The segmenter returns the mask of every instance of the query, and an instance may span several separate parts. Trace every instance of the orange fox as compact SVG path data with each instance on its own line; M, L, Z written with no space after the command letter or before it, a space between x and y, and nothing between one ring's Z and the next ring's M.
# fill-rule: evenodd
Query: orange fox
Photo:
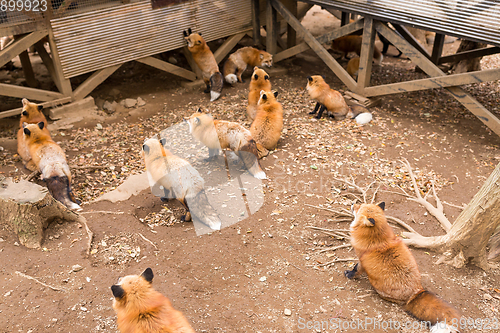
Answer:
M204 181L196 169L187 161L173 154L168 150L164 148L165 139L160 140L153 138L144 141L143 150L146 168L154 183L163 187L166 199L176 198L187 210L187 214L181 218L185 221L191 221L193 215L198 218L201 222L214 230L220 230L222 223L217 213L210 204L204 190Z
M347 71L353 78L357 79L358 74L359 70L359 62L360 58L358 57L354 57L350 59L347 65Z
M383 299L403 305L404 309L420 320L427 321L434 325L430 332L454 332L452 326L453 318L458 325L461 314L450 305L422 287L420 273L415 259L408 248L400 238L396 236L388 223L384 213L385 203L383 202L377 205L371 204L353 205L354 219L350 226L351 243L359 259L359 263L351 270L345 271L345 276L352 279L365 271L372 286Z
M250 84L249 89L248 99L247 114L250 120L254 121L257 111L257 105L260 98L260 93L262 90L267 91L271 91L271 84L269 80L269 76L264 70L254 66L254 71L252 75Z
M224 77L227 82L232 85L236 83L237 81L241 82L245 82L241 76L248 66L257 66L261 67L265 66L270 67L272 66L272 55L268 52L259 50L253 47L244 47L239 49L235 52L229 56L228 60L224 63L223 71Z
M351 107L348 106L343 97L338 91L331 89L329 85L324 80L322 76L317 75L307 77L308 81L306 88L311 98L317 101L315 108L310 114L315 114L318 112L316 119L320 119L325 109L332 114L336 120L340 120L346 117L355 119L357 123L362 125L372 121L372 115L367 108L361 105L355 105Z
M26 98L23 98L22 101L23 106L20 121L20 127L17 134L17 147L18 152L22 159L23 163L25 167L34 172L37 168L32 159L25 138L23 128L23 123L32 123L36 124L40 122L44 123L43 131L46 135L50 137L50 134L47 128L47 121L42 111L43 107L34 103L30 103Z
M251 125L250 130L252 136L257 143L257 147L260 157L267 155L269 150L275 149L280 138L283 127L283 112L282 105L275 99L279 93L261 90L260 99L259 98L257 113L255 119Z
M362 41L362 36L354 35L348 35L346 36L340 37L332 41L331 48L333 50L341 53L343 57L347 58L347 54L351 52L355 52L359 57L361 53ZM383 56L378 48L374 44L373 57L375 64L379 64L383 61Z
M236 153L244 163L248 170L255 178L262 179L266 179L265 173L262 169L258 160L258 152L256 143L252 137L250 131L238 123L213 119L210 115L203 113L200 109L191 116L185 119L189 125L190 131L194 138L206 145L209 150L209 159L214 157L219 153L218 149L230 149Z
M52 196L70 209L81 210L81 208L76 202L71 189L71 174L63 150L43 131L44 127L44 121L37 124L23 124L23 130L25 138L30 154L34 163L42 175L42 179L47 183L47 187Z
M202 72L203 79L207 87L205 91L206 93L210 92L211 96L211 101L214 101L220 97L223 86L223 78L221 73L220 73L218 65L214 56L201 34L193 33L189 28L188 31L184 31L184 36L188 46L189 51L192 53L194 60Z
M147 268L141 275L130 275L120 278L117 283L111 287L114 298L113 303L113 308L117 314L117 320L118 328L121 333L196 333L187 320L181 312L173 308L169 299L157 291L152 288L152 281L154 276L151 268Z

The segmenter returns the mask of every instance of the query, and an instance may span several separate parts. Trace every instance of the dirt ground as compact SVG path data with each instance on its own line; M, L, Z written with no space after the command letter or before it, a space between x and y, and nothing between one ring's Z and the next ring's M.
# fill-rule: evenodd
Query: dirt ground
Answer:
M49 225L42 250L29 250L18 244L16 236L6 227L0 227L0 332L117 332L111 287L120 276L140 273L149 266L154 270L154 287L170 298L175 308L183 312L197 332L336 332L341 330L303 327L309 321L395 320L403 323L414 320L398 306L383 300L373 291L366 277L351 281L342 274L356 263L354 259L327 264L336 259L355 258L352 248L331 249L349 242L311 227L330 229L348 229L348 222L335 222L331 208L348 207L358 193L354 187L335 179L343 179L365 188L375 180L368 192L368 202L377 188L375 202L385 201L388 215L397 216L425 236L443 234L441 227L424 209L400 193L413 191L408 172L400 160L407 158L416 174L420 191L429 192L431 182L435 182L440 199L446 202L444 211L452 222L461 211L457 207L468 203L498 163L500 139L442 89L381 97L381 105L372 109L374 120L361 128L352 120L336 121L326 118L317 121L308 114L314 106L304 89L307 75L324 74L333 89L346 89L335 76L311 51L276 65L287 70L286 74L270 78L285 111L285 126L278 150L261 161L269 179L264 181L264 204L256 213L240 222L216 232L197 237L192 223L179 221L184 209L176 202L163 203L147 189L125 201L113 203L107 201L91 202L99 196L113 189L129 176L143 171L144 165L140 152L143 140L175 124L201 107L220 119L228 119L246 124L245 109L248 83L224 88L222 99L211 104L201 89L189 90L181 86L181 79L134 62L123 66L91 94L102 108L102 102L142 97L147 105L134 109L119 108L112 116L99 110L100 119L84 119L71 128L54 131L53 136L67 152L69 164L75 167L73 185L76 196L83 201L84 212L94 236L91 256L85 255L87 235L82 225L57 221ZM424 286L441 296L470 318L499 318L500 297L498 268L485 272L471 265L461 269L435 264L438 254L424 250L412 249L420 268ZM17 178L28 175L16 153L15 136L18 118L1 120L0 175ZM416 72L409 61L388 56L380 66L374 66L373 82L377 84L424 76ZM498 82L467 86L468 91L498 117ZM422 332L417 329L377 329L373 332ZM3 106L20 104L19 99L1 98ZM36 278L56 290L24 277L17 272ZM446 52L452 52L457 43L446 45ZM43 70L39 80L49 85ZM185 61L177 53L171 53L181 63Z

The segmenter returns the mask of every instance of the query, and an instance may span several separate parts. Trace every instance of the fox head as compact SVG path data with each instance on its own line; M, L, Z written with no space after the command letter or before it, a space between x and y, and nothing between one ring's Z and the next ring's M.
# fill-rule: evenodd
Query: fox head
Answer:
M261 50L260 52L259 50L259 58L261 65L262 66L271 67L273 63L272 56L270 53Z
M25 137L26 137L33 140L40 137L41 136L45 136L46 134L42 132L43 129L45 125L43 121L42 121L37 124L29 124L25 122L23 124L23 130Z
M313 76L308 76L307 79L308 80L306 89L309 89L313 87L318 87L326 84L324 77L320 75L315 75Z
M184 39L186 40L188 48L189 48L191 52L204 47L206 43L201 34L197 33L190 33L189 35L184 32Z
M23 98L22 101L23 106L21 114L21 121L24 122L28 122L28 123L32 122L32 119L36 117L44 117L43 112L42 114L43 107L42 105L38 105L34 103L29 102L26 98Z
M141 302L141 297L144 297L148 292L152 290L152 281L154 276L151 268L147 268L141 275L130 275L119 278L117 284L110 286L114 297L113 308L118 311L125 308L128 303L132 302L139 305Z
M261 90L260 94L260 98L258 102L258 105L271 104L277 102L276 97L278 96L278 92L277 91L273 91L275 92Z
M142 149L144 158L145 158L146 166L147 166L149 161L157 157L162 156L166 156L166 152L163 146L167 143L165 137L160 140L156 138L149 138L151 139L146 139L143 145Z
M251 78L252 82L260 82L264 83L265 82L269 82L269 75L262 69L256 66L254 67L254 71Z
M199 108L196 112L189 117L184 117L184 121L188 123L190 132L193 135L198 132L207 130L209 126L213 128L214 124L214 120L212 116L209 114L205 113Z

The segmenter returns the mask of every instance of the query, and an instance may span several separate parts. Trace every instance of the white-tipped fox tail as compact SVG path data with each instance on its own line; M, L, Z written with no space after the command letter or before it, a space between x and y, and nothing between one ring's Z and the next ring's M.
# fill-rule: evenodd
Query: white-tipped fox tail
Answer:
M216 100L220 97L221 93L213 91L209 92L211 93L211 99L210 101L212 102Z
M366 112L360 114L355 117L356 122L360 125L363 125L369 123L373 118L372 114L370 112Z
M228 74L230 75L226 75L225 79L227 83L231 84L231 85L235 84L238 80L237 76L234 74Z

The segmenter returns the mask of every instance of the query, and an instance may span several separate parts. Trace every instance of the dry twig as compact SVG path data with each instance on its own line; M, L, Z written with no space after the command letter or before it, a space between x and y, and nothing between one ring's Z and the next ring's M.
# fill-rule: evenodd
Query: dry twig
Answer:
M31 180L39 175L40 175L40 171L38 170L33 171L30 175L27 176L25 180L27 181L31 181Z
M158 250L157 246L151 241L145 237L140 233L137 234L143 239L149 243L157 250Z
M40 281L37 279L31 276L30 276L18 271L15 271L16 274L21 276L25 278L36 282L42 285L55 291L65 291L63 292L67 291L64 289L52 286Z
M343 258L339 259L336 259L327 263L321 264L317 264L305 265L308 267L315 267L313 266L321 267L328 266L337 262L353 261L357 261L359 259L355 258Z
M333 251L341 248L345 248L352 247L352 245L350 244L343 244L345 245L334 246L336 247L331 247L324 249L321 250L315 253L318 254L323 253L329 251Z

